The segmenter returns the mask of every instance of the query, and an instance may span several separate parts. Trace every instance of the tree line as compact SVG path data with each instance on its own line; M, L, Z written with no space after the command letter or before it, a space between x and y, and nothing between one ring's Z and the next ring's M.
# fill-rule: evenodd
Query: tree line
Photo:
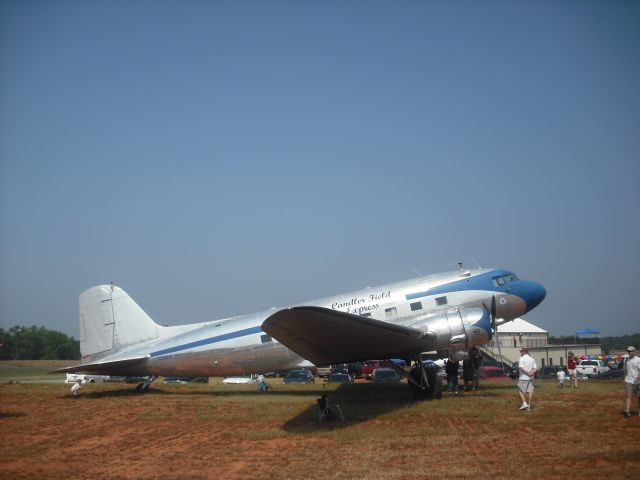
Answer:
M34 326L27 327L23 326L15 326L7 330L0 328L0 360L72 360L80 358L80 352L79 341L60 332Z

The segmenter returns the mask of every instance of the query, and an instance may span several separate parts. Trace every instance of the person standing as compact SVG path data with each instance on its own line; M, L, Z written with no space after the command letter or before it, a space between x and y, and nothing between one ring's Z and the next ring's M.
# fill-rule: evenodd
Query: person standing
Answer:
M471 358L474 370L473 383L473 390L479 390L479 386L480 370L479 370L482 364L482 357L480 353L476 347L473 347L470 351Z
M576 361L573 352L570 351L568 354L567 365L568 372L570 377L571 388L578 388L577 378Z
M449 394L458 394L458 379L459 361L450 358L446 363L445 370L446 374Z
M522 402L519 410L530 410L534 387L534 380L537 367L535 360L529 355L529 351L527 347L522 347L520 351L521 355L519 362L518 392ZM527 394L527 399L525 396Z
M636 356L636 350L634 346L627 346L628 357L625 363L625 376L624 383L626 395L626 409L624 413L626 417L631 417L631 398L635 395L638 400L639 410L640 408L640 358ZM637 413L640 417L640 411Z
M464 391L466 392L472 390L472 386L474 377L474 368L472 360L468 355L463 361L463 371Z

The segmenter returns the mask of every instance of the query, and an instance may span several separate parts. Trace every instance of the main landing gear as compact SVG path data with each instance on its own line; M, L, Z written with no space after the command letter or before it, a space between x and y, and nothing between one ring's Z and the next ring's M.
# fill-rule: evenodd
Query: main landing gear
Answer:
M140 393L144 393L148 392L149 389L151 384L155 382L157 380L158 376L150 376L145 382L139 383L136 387L136 391Z
M425 364L420 355L418 355L416 364L409 373L408 378L408 384L415 399L418 400L430 400L434 399L441 400L443 391L442 380L437 374L438 369L433 367L432 364Z

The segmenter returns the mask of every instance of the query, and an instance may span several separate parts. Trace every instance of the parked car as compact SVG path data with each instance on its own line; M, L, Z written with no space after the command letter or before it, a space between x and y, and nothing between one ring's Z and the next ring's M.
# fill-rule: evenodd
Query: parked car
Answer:
M565 367L554 365L548 365L550 366L545 366L540 369L536 375L536 378L541 379L558 379L557 374L559 370L564 370L567 378L569 378L569 375Z
M502 368L490 366L480 366L479 371L480 379L485 380L510 380L510 376L505 373Z
M335 364L337 365L332 365L331 373L343 373L348 374L349 372L348 365L346 364Z
M355 362L347 364L348 370L349 375L353 378L352 379L358 378L362 376L362 372L363 364L360 362Z
M305 384L314 382L314 376L309 370L303 369L289 371L283 380L283 384Z
M178 383L208 383L208 377L165 377L164 384Z
M345 373L331 373L327 378L327 383L353 383L353 380L349 374Z
M598 379L620 379L625 377L625 374L624 369L611 369L597 374L596 377Z
M594 377L601 373L602 373L607 371L611 369L601 360L582 360L577 364L576 368L578 376L585 375L590 377Z
M257 375L247 375L243 376L230 376L225 378L222 382L224 384L254 384L258 383Z
M370 378L374 371L378 368L382 368L387 366L389 364L383 360L368 360L362 364L361 375L365 377Z
M444 369L439 364L432 360L423 360L423 364L426 369L434 371L438 376L442 378L446 378L446 373Z
M323 366L317 367L316 372L319 377L325 377L329 376L332 372L332 366L328 365L329 366Z
M99 375L83 374L67 373L66 376L65 383L75 383L78 381L83 381L87 383L105 382L109 382L112 378L109 376Z
M376 368L371 375L370 380L376 383L398 383L402 380L400 376L395 369L388 368Z

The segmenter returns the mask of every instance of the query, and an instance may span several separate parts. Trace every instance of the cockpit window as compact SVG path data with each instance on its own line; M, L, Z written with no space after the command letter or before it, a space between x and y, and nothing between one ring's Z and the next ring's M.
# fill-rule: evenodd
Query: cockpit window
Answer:
M509 274L505 275L496 277L493 277L492 281L494 286L501 286L505 284L506 283L512 282L518 280L518 277L514 274Z

